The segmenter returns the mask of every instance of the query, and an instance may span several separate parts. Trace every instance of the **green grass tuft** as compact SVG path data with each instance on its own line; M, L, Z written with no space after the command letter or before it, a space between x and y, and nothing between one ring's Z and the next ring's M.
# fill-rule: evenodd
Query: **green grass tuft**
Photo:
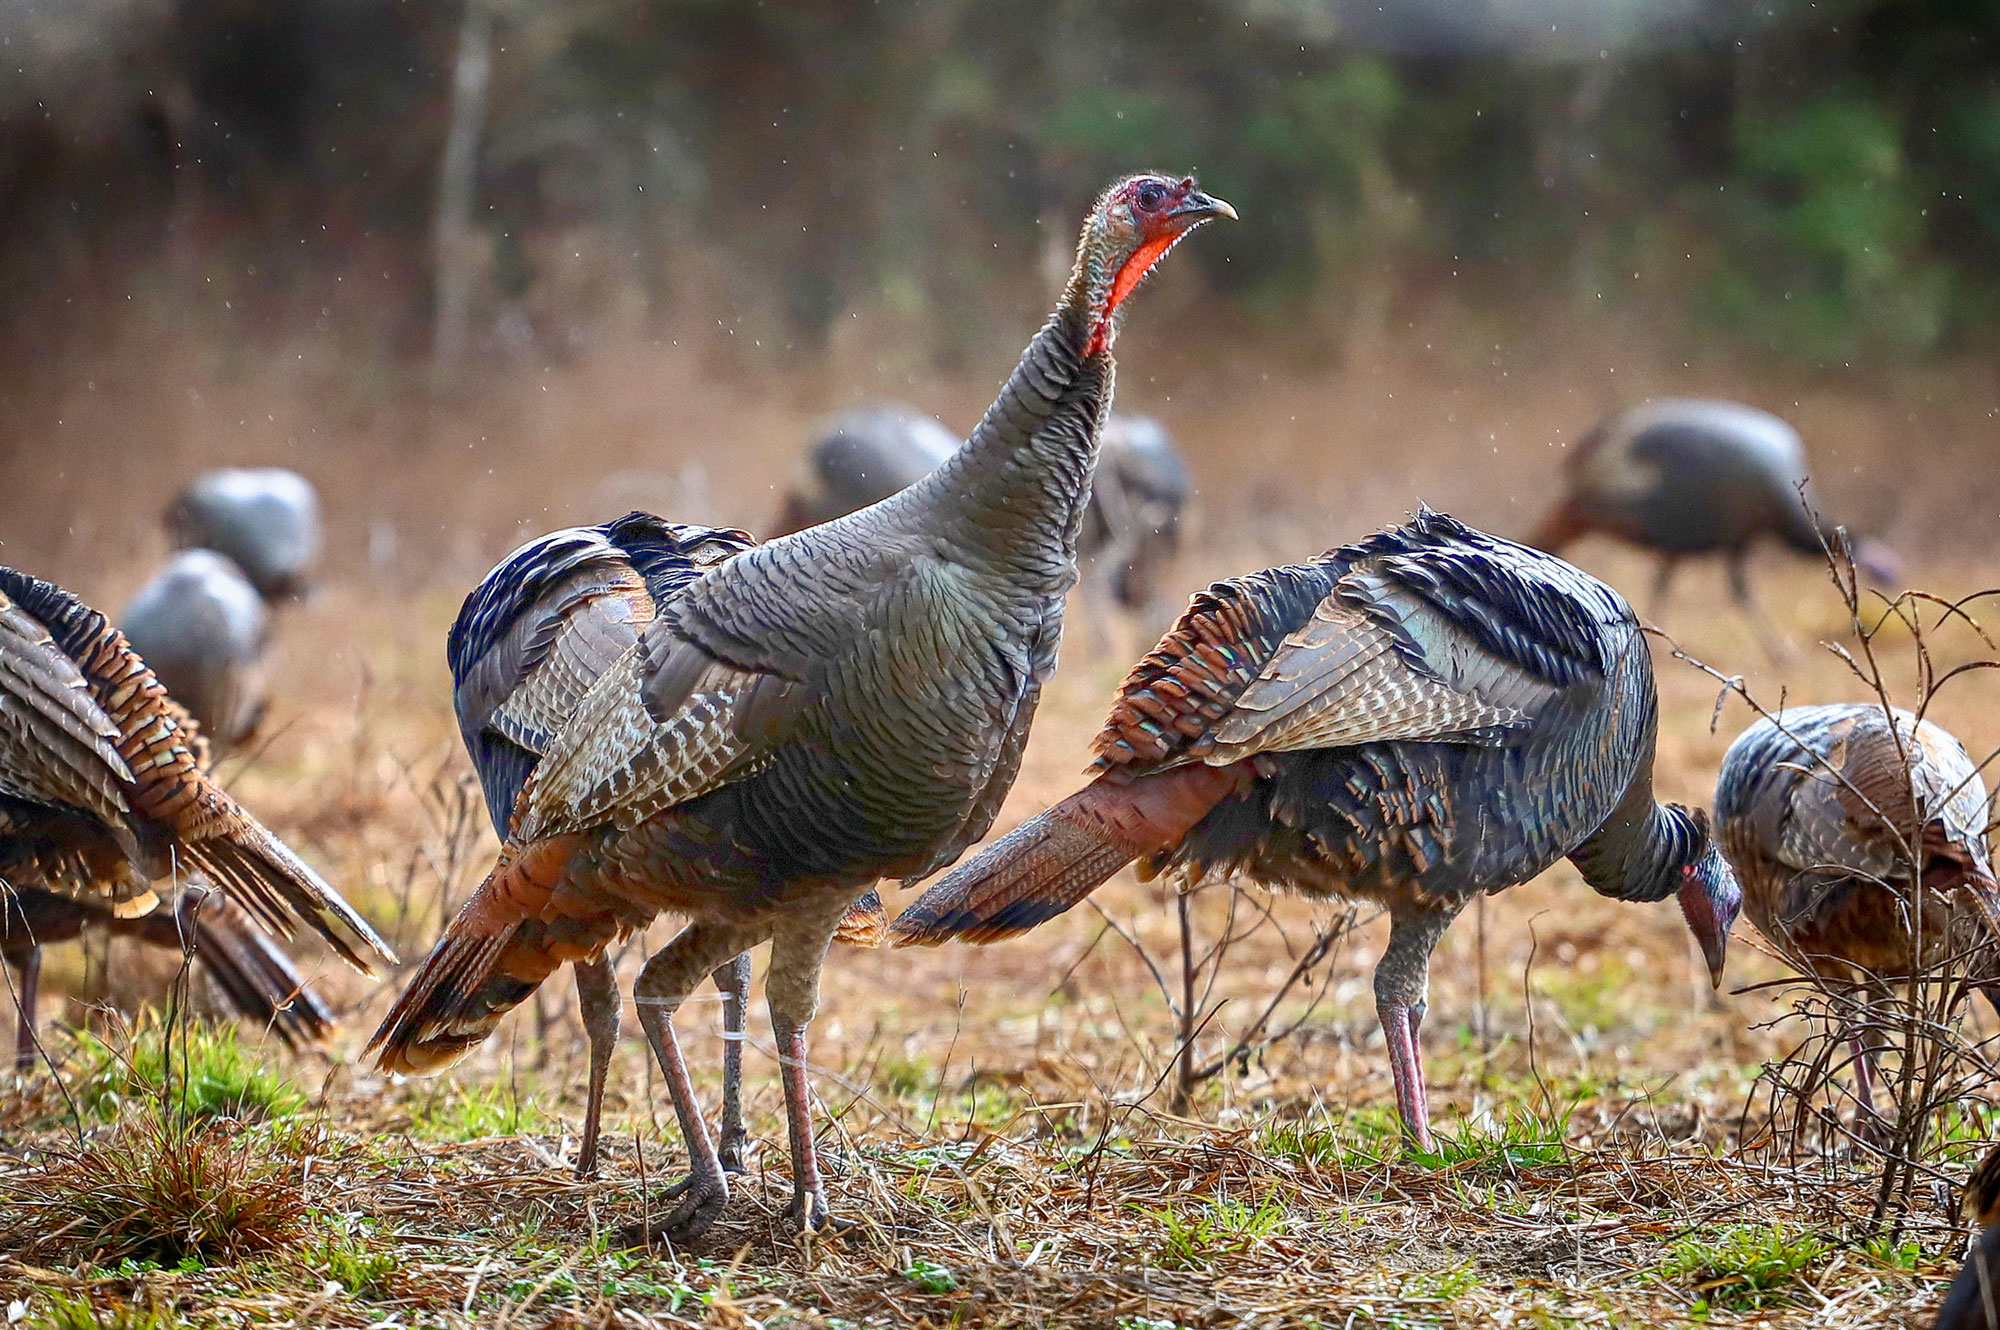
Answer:
M95 1305L87 1294L71 1295L52 1289L48 1294L48 1309L24 1322L28 1330L173 1330L182 1323L171 1311L119 1302L101 1308Z
M1830 1253L1830 1245L1814 1233L1790 1229L1775 1222L1768 1226L1745 1225L1728 1229L1713 1240L1690 1238L1676 1242L1668 1259L1659 1268L1663 1278L1689 1284L1701 1297L1697 1307L1713 1306L1735 1311L1750 1311L1794 1301L1801 1276Z
M541 1111L532 1097L523 1099L506 1086L471 1087L446 1083L434 1094L412 1104L412 1131L415 1135L451 1141L471 1141L519 1134L546 1121L548 1115Z
M1254 1208L1242 1200L1211 1200L1191 1214L1172 1209L1135 1208L1159 1221L1166 1231L1153 1260L1160 1268L1174 1270L1203 1268L1226 1256L1249 1251L1268 1236L1284 1231L1289 1222L1285 1200L1273 1192Z
M165 1095L178 1116L196 1119L270 1120L297 1112L306 1102L303 1093L286 1078L261 1064L257 1055L243 1048L235 1026L190 1020L181 1022L170 1032L155 1015L143 1016L126 1038L114 1042L86 1032L76 1034L76 1073L70 1087L80 1109L101 1122L115 1121L124 1106L139 1100L159 1101Z
M355 1298L377 1300L390 1296L390 1282L400 1263L392 1252L369 1249L356 1239L328 1237L313 1255L313 1266Z
M1442 1270L1421 1271L1406 1277L1401 1286L1401 1297L1453 1301L1480 1285L1480 1281L1471 1261L1461 1265Z
M1411 1160L1432 1168L1469 1168L1481 1172L1510 1173L1520 1168L1559 1165L1569 1161L1566 1135L1570 1112L1567 1108L1554 1113L1524 1108L1509 1110L1496 1131L1488 1132L1468 1127L1456 1133L1434 1132L1437 1150L1427 1153L1410 1146L1406 1154Z

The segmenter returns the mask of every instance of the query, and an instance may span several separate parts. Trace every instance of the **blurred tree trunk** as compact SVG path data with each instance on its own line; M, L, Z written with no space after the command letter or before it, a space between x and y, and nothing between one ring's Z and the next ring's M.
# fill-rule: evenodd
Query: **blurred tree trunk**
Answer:
M466 0L454 75L450 126L440 170L434 239L436 305L432 373L433 391L442 392L454 383L465 352L478 253L471 219L487 87L490 78L492 17L486 0Z

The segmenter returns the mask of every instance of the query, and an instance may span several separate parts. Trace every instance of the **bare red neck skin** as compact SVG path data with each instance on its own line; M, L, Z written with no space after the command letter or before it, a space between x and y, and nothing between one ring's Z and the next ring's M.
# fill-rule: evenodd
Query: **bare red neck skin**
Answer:
M1093 318L1091 333L1085 351L1086 357L1093 356L1107 349L1111 339L1114 315L1122 303L1175 244L1185 232L1175 232L1155 236L1143 241L1121 265L1101 306Z

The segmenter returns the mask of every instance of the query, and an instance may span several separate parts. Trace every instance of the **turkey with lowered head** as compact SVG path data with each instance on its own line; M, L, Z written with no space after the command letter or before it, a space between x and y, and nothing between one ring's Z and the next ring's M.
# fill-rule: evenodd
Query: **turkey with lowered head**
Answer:
M792 1140L793 1219L817 1227L827 1216L808 1108L806 1039L827 946L850 906L880 879L926 876L984 833L1013 781L1042 686L1054 664L1065 594L1075 579L1075 542L1112 381L1111 350L1123 302L1184 234L1231 209L1185 180L1140 175L1113 184L1086 218L1071 284L968 441L924 481L861 511L736 554L688 581L583 695L524 783L500 860L416 975L372 1041L388 1070L433 1071L464 1055L561 963L598 960L610 944L667 912L691 922L643 968L634 1000L669 1089L691 1158L690 1179L665 1231L687 1241L710 1226L730 1192L673 1031L672 1015L703 976L759 941L774 942L767 988Z
M1107 418L1077 548L1086 586L1104 588L1103 600L1139 614L1152 610L1158 602L1162 578L1177 553L1190 484L1186 465L1164 426L1154 418L1113 413ZM842 413L826 423L785 499L776 534L786 534L877 502L921 479L953 453L958 441L934 418L903 406L885 404Z
M1798 969L1828 980L1859 983L1869 1002L1889 995L1892 984L1963 958L1974 981L2000 1011L2000 903L1986 832L1990 812L1985 784L1959 741L1941 727L1901 709L1858 703L1790 707L1751 724L1726 752L1714 796L1718 841L1737 871L1751 923ZM1857 1097L1865 1113L1874 1114L1875 1058L1863 1035L1854 1040Z
M177 548L210 549L232 560L268 601L304 594L320 557L324 540L319 501L315 488L299 473L280 468L231 468L214 469L197 477L175 500L165 515L169 532Z
M0 916L0 950L22 975L20 1060L31 1059L40 946L93 924L176 948L183 938L241 1012L269 1023L287 1040L316 1038L331 1029L331 1017L264 930L288 937L297 923L309 924L345 961L367 974L373 960L395 961L373 930L329 885L211 780L200 733L105 617L55 585L0 567L0 879L8 888Z
M1823 555L1821 530L1815 524L1806 455L1797 431L1778 416L1731 401L1669 398L1635 407L1596 425L1565 457L1566 494L1528 543L1557 554L1590 532L1605 532L1660 555L1649 614L1658 614L1679 561L1688 555L1721 554L1726 559L1732 595L1775 656L1781 649L1749 588L1747 558L1754 543L1769 536L1795 552L1817 559ZM1899 560L1881 541L1860 536L1851 546L1858 571L1884 585L1900 576Z
M120 628L169 693L191 713L207 737L222 745L240 744L256 730L265 707L264 655L268 638L269 613L264 599L230 559L206 549L181 550L132 598L121 615Z
M1739 892L1700 811L1655 802L1652 783L1657 715L1650 651L1628 605L1614 590L1557 558L1496 538L1426 510L1412 522L1304 562L1217 583L1195 598L1178 625L1131 671L1095 744L1097 777L1088 786L1017 828L931 887L890 926L897 945L995 941L1028 930L1073 906L1134 859L1144 874L1226 872L1310 896L1370 899L1388 909L1392 930L1373 982L1403 1123L1420 1149L1433 1148L1420 1046L1431 951L1457 914L1473 897L1527 881L1567 855L1598 893L1640 903L1676 896L1719 984Z

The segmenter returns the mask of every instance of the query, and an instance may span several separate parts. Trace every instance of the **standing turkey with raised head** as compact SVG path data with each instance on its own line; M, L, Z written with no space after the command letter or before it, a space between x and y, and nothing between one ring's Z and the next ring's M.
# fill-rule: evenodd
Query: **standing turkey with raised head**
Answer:
M1681 558L1717 552L1726 558L1732 595L1775 655L1781 649L1767 619L1756 606L1749 583L1747 556L1758 539L1769 536L1800 555L1823 557L1822 534L1814 519L1806 455L1797 430L1777 416L1733 401L1668 399L1632 408L1597 425L1570 451L1563 466L1567 492L1529 543L1556 554L1589 533L1603 532L1660 554L1650 612L1657 615ZM1900 574L1894 552L1879 541L1861 537L1851 544L1857 568L1874 582L1890 583Z
M1419 1148L1433 1148L1418 1034L1426 1008L1430 952L1470 899L1526 881L1567 855L1597 892L1643 903L1675 895L1718 983L1740 897L1701 812L1655 802L1652 785L1657 709L1648 644L1622 597L1561 560L1485 534L1427 510L1412 522L1317 558L1214 584L1128 677L1096 744L1093 783L1013 831L933 886L891 926L897 945L998 941L1060 915L1136 858L1143 874L1232 872L1307 896L1361 898L1386 907L1392 931L1373 981L1403 1123Z
M1753 723L1734 741L1724 758L1714 798L1718 838L1743 884L1746 913L1759 931L1800 971L1831 981L1858 983L1872 999L1888 995L1892 984L1966 958L1972 978L1992 1000L2000 990L2000 897L1986 835L1990 811L1986 787L1961 743L1944 729L1907 711L1863 703L1790 707ZM1859 1036L1854 1043L1857 1096L1864 1112L1873 1114L1874 1055Z
M1111 348L1123 302L1183 234L1230 209L1186 180L1141 175L1118 182L1091 209L1068 290L965 445L926 480L870 508L737 554L688 582L586 692L525 783L499 864L456 919L374 1037L383 1067L432 1071L464 1055L561 963L598 960L608 945L667 912L691 921L640 973L634 999L667 1083L692 1161L687 1188L666 1232L687 1241L712 1224L730 1192L674 1034L671 1015L705 974L765 938L774 942L767 992L781 1065L791 1142L794 1219L816 1227L827 1214L809 1117L806 1041L826 949L848 907L879 879L923 877L985 833L1013 780L1042 685L1054 666L1064 596L1075 580L1075 544L1112 380Z
M448 637L448 653L461 733L483 789L493 826L503 842L509 837L520 794L538 762L592 684L622 656L690 580L754 545L745 532L671 524L636 511L602 526L561 530L528 542L497 565L468 597ZM620 998L608 956L573 963L590 1058L584 1129L578 1147L577 1175L585 1179L595 1172L606 1078L620 1023ZM740 1173L746 1136L741 1109L741 1064L751 962L747 951L713 972L724 998L724 1102L718 1154L725 1170ZM837 937L870 946L879 936L883 908L872 890L852 907Z
M264 930L288 936L299 921L310 925L354 968L370 974L370 960L395 961L373 930L330 886L211 780L198 731L116 629L65 589L0 567L0 912L0 950L21 975L19 1059L31 1061L40 946L94 925L178 949L191 936L195 957L242 1013L265 1021L289 1041L316 1039L331 1029L333 1019Z

